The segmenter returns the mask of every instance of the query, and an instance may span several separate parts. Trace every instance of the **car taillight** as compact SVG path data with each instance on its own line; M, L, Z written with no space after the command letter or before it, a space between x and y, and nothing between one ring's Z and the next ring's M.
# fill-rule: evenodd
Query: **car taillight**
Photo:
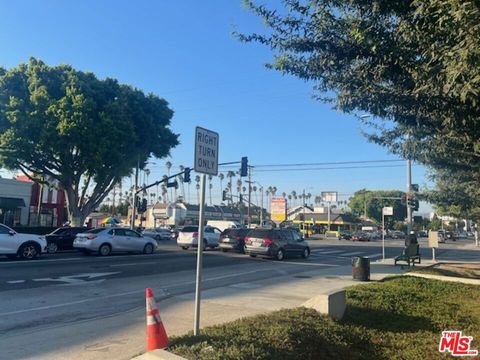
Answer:
M245 243L247 244L251 244L252 243L251 239L252 238L248 236L246 237L245 238Z
M273 244L273 240L269 238L265 238L263 241L263 244L266 245L271 245Z
M195 232L191 235L195 238L198 237L198 232Z
M240 240L242 238L240 236L236 236L235 238L236 240Z
M98 236L91 234L93 235L89 235L85 238L88 240L92 240L96 238Z

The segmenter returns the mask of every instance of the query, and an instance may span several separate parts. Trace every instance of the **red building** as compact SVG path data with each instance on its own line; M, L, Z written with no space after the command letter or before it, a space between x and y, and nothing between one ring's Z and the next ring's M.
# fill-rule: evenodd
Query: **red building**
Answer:
M29 225L34 226L42 226L57 227L62 226L65 221L65 206L66 208L65 194L63 190L59 190L42 185L38 183L32 183L32 187L30 203L29 218ZM18 176L16 180L25 181L31 181L27 176Z

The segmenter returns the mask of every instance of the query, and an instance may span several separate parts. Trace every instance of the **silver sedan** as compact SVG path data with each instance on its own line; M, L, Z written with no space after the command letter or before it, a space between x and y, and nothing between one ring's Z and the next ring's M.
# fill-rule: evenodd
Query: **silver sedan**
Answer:
M114 252L138 252L148 254L154 253L157 247L157 244L155 240L149 237L144 237L137 232L126 228L115 227L111 228L96 228L77 235L73 243L73 247L82 251L86 254L93 253L98 253L99 255L106 256Z

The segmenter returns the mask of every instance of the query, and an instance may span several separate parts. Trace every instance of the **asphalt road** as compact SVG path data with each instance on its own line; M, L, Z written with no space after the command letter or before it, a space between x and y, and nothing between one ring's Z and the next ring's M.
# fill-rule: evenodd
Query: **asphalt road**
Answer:
M91 322L91 327L101 333L101 323L104 318L143 308L145 287L154 287L156 298L160 300L183 294L190 294L194 291L195 281L196 251L192 250L184 251L179 249L173 241L162 242L158 251L151 255L115 255L107 257L86 256L73 252L46 255L35 261L13 261L0 257L0 346L10 358L22 358L27 353L33 358L44 350L41 336L47 336L60 327L83 322ZM207 250L204 254L202 290L220 288L240 283L248 283L268 279L279 281L283 275L299 274L316 269L334 269L339 266L349 265L353 256L367 256L374 260L382 259L381 241L362 243L333 240L310 240L311 254L310 259L290 258L282 262L259 258L251 258L241 254ZM437 250L437 260L453 260L480 261L480 251L472 249L471 241L460 241L452 244L441 244L441 248ZM393 257L401 253L403 241L387 240L386 245L386 258ZM25 335L38 344L20 352L11 345L22 341ZM423 258L431 258L431 250L425 247L425 239L420 240ZM57 345L67 347L76 341L69 335Z

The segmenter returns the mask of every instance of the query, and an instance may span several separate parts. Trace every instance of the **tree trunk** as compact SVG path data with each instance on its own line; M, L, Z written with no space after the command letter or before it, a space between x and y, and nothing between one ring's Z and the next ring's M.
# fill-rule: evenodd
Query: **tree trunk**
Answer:
M77 206L78 196L71 187L65 186L66 199L68 216L71 226L83 226L86 218L90 212L90 208L86 207L81 208Z

